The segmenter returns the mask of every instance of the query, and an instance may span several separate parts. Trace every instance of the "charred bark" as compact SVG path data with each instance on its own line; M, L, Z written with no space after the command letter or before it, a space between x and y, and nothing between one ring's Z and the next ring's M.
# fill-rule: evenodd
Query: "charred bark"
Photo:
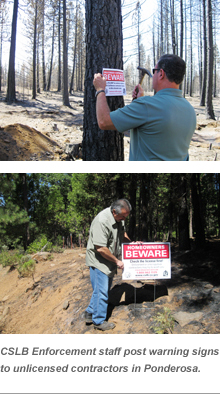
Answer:
M12 23L11 39L10 52L9 60L8 79L7 94L6 101L9 103L16 101L15 84L15 61L16 41L17 22L18 6L18 0L14 0L13 18Z
M86 0L86 62L85 85L84 114L83 152L83 161L124 161L124 151L123 134L116 131L103 131L99 129L96 117L96 107L95 90L93 86L94 73L102 72L103 67L108 68L123 69L122 33L121 0L111 0L107 1L101 0ZM108 97L107 99L111 112L124 106L123 96L117 97Z

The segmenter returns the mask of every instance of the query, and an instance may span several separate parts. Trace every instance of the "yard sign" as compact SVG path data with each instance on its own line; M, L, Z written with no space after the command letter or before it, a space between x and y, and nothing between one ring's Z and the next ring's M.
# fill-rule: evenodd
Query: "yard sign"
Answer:
M141 280L164 279L171 279L171 260L170 243L154 243L143 243L140 245L131 243L122 245L122 260L124 263L124 268L122 276L122 280Z

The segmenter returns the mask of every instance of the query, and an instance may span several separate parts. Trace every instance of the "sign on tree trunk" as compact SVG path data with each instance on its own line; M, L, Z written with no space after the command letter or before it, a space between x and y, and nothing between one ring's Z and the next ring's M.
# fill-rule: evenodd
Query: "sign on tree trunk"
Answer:
M95 89L93 85L94 73L102 73L103 68L123 69L122 32L121 0L86 0L85 4L86 10L86 61L84 105L84 122L83 145L83 161L124 161L124 151L123 134L116 131L102 131L98 126L96 115L96 108ZM123 96L108 97L108 102L111 112L124 106Z

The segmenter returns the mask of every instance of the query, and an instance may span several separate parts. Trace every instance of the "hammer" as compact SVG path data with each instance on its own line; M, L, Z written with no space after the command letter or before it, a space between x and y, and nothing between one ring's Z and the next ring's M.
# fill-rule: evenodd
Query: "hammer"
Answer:
M139 66L136 68L139 69L141 72L141 76L139 82L140 86L142 84L145 74L150 75L148 76L152 77L152 75L149 70L146 69ZM139 90L137 86L136 90L136 94L138 94Z

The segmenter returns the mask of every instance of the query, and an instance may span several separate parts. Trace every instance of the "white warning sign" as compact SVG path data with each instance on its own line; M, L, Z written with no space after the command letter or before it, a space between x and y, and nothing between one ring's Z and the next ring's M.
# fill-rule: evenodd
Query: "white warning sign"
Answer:
M135 244L131 243L122 245L122 260L124 264L124 268L122 276L122 280L136 280L159 279L171 279L171 258L170 243L154 243L149 243Z
M106 87L105 92L106 96L125 96L126 94L126 88L125 83L124 74L123 70L113 69L103 68L102 74L106 79Z

